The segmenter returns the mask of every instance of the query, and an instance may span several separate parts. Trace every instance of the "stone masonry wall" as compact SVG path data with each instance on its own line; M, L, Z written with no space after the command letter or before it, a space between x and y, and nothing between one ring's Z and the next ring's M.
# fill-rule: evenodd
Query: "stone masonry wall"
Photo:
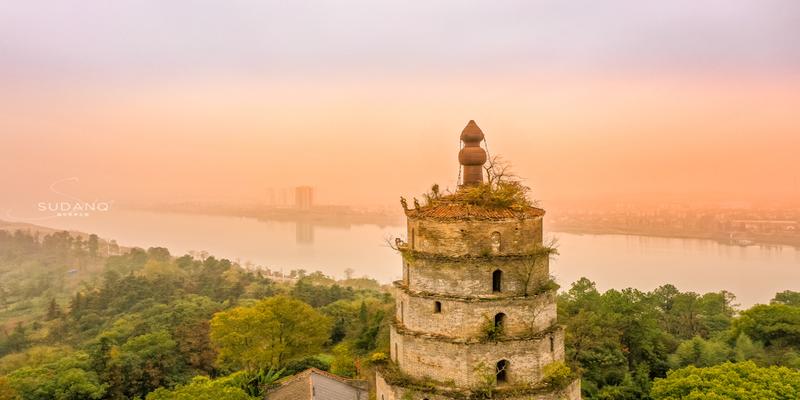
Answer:
M490 221L463 220L445 221L430 219L408 218L408 234L409 246L412 250L450 256L476 256L492 254L498 255L523 254L533 251L542 243L542 217L521 219L510 219Z
M500 313L505 314L504 323L504 332L511 336L522 336L545 330L554 324L557 317L554 291L535 296L520 299L508 298L493 300L470 301L449 299L436 296L416 296L400 289L396 293L396 303L397 319L409 330L462 338L480 337L483 333L482 328L487 322L493 323L494 317ZM440 304L440 312L436 312L436 301Z
M396 360L402 371L412 377L419 379L429 378L442 383L468 388L479 386L487 375L494 375L497 362L503 360L509 361L507 376L508 384L536 384L542 379L542 369L550 363L564 359L563 330L559 329L549 335L538 339L475 343L474 344L454 343L427 337L401 333L393 326L390 333L392 344L396 344L399 354L395 354L395 347L391 349L391 359Z
M452 397L413 390L401 387L393 386L387 383L379 372L376 376L376 400L450 400ZM514 397L504 397L503 400L580 400L580 381L576 380L564 389L559 391L534 395L521 395Z
M404 280L410 291L437 293L441 295L468 297L488 297L517 296L524 294L526 283L529 294L536 288L549 280L549 258L546 254L540 256L445 259L430 257L407 257L404 267ZM502 272L501 292L493 292L493 273L498 270Z

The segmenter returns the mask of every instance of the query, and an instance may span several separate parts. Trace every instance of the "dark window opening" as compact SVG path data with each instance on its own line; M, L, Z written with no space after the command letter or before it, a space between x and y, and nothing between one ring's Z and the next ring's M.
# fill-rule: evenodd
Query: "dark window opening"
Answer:
M550 351L553 352L554 352L555 346L555 340L554 335L551 334L549 338L550 344Z
M404 322L404 302L401 301L400 306L400 319L401 323Z
M502 360L497 363L496 368L496 379L497 383L502 383L507 382L507 374L509 363L507 360Z
M415 230L416 229L412 228L411 233L411 248L414 249L415 249Z
M492 288L493 292L501 292L502 288L502 271L500 270L495 270L492 275Z
M442 305L441 302L437 301L435 301L434 306L434 313L441 313L442 309Z
M398 349L398 345L396 343L395 346L395 363L398 363L399 355Z
M506 315L503 313L499 313L495 316L494 320L494 324L495 328L501 331L503 328L505 321Z

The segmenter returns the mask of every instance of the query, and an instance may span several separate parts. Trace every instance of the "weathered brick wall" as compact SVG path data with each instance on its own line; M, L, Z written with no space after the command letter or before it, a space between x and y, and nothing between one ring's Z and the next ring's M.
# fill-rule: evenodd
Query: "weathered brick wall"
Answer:
M397 359L401 370L412 377L420 379L430 378L441 383L450 383L458 387L469 388L478 386L483 382L486 375L494 375L497 361L506 360L510 363L507 374L509 384L534 384L542 380L542 369L550 363L564 359L563 330L557 330L550 335L538 339L475 343L471 344L454 343L433 338L400 333L393 327L390 334L392 344L398 344L399 354L392 354L392 360Z
M376 400L398 400L402 398L403 394L401 388L395 388L388 384L379 372L376 375L375 385L376 393ZM419 397L420 400L425 397Z
M524 293L526 286L529 293L539 285L549 280L549 257L544 255L525 257L466 258L460 259L446 259L431 257L407 256L404 268L404 281L410 290L417 292L430 292L445 295L469 297L487 297L518 296ZM493 292L493 273L497 270L502 271L501 292Z
M403 247L403 279L396 284L396 325L390 331L390 356L403 372L416 379L432 379L445 387L474 388L485 384L485 378L495 376L497 363L502 360L508 361L507 382L511 385L531 385L541 381L544 366L564 359L564 335L562 329L546 330L554 325L556 317L555 295L549 284L549 256L542 246L542 217L493 220L443 220L408 217L408 245ZM376 381L379 400L434 400L447 398L442 396L420 394L388 385L379 377ZM485 326L493 323L498 313L504 314L504 339L495 342L482 340L486 335ZM524 396L519 398L547 400L559 398L580 399L579 387L576 396L573 388L567 395ZM498 288L493 277L496 272L500 276ZM436 312L437 301L441 308Z
M511 336L522 336L541 331L553 325L557 317L554 291L525 298L509 298L493 300L483 300L471 301L450 299L438 296L418 296L399 289L396 294L397 319L409 330L461 338L479 337L484 334L483 327L487 322L493 323L495 316L500 313L505 314L504 323L504 332ZM441 305L441 311L437 313L435 307L437 300Z
M451 397L412 390L387 384L381 375L377 373L376 380L376 400L450 400ZM505 397L504 400L580 400L581 396L580 391L580 381L576 380L561 391L555 391L550 393L535 395L522 395L515 397Z
M463 220L443 221L432 219L409 218L407 235L410 248L416 251L440 254L451 256L463 256L467 255L476 256L490 254L524 254L535 250L542 242L542 216L522 219L510 219L490 221Z

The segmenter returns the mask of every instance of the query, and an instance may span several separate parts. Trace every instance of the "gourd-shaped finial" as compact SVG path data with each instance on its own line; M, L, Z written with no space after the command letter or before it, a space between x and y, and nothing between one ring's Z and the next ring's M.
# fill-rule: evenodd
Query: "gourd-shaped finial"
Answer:
M460 163L463 167L463 178L462 185L467 186L483 184L483 166L487 160L487 156L486 152L480 145L484 138L484 134L474 121L470 120L462 132L460 138L465 146L460 150L458 158Z

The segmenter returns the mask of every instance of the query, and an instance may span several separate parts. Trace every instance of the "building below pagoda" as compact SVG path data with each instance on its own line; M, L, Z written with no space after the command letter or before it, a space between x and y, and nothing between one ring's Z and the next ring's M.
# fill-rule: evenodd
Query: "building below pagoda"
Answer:
M564 365L564 329L557 324L556 299L557 285L550 279L549 260L553 250L543 244L542 218L546 212L526 202L499 206L474 195L488 188L484 180L485 151L480 145L485 137L474 121L470 121L461 134L464 145L459 155L463 178L456 193L441 196L434 193L426 204L403 205L407 218L407 243L398 241L398 249L403 255L403 279L396 282L396 311L390 334L390 360L376 371L377 400L429 400L489 398L555 400L560 399L580 399L580 381L572 376Z

